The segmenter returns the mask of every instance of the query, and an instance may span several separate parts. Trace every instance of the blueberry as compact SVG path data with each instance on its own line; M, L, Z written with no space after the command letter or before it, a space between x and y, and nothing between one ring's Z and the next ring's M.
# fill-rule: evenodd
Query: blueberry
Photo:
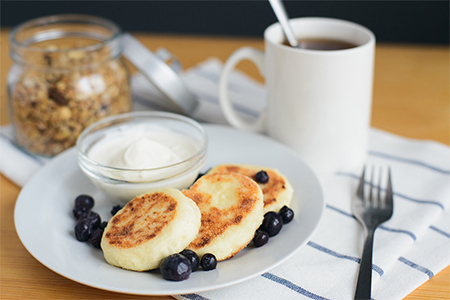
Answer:
M104 221L100 224L99 229L100 229L104 230L107 226L108 222L106 221Z
M269 235L267 232L263 231L257 231L253 239L253 243L255 247L260 247L266 244L269 240Z
M79 195L75 200L75 202L73 210L73 214L76 219L79 219L82 214L90 210L94 205L94 200L91 196L87 195Z
M91 227L91 229L92 231L98 228L100 228L99 227L101 223L101 218L99 214L95 212L91 211L86 211L88 212L84 212L79 218L79 222L81 220L88 220L88 222Z
M78 221L74 229L77 240L83 242L88 240L89 239L92 232L89 220L85 219L82 219Z
M122 210L122 206L118 205L115 206L114 205L111 211L112 216L114 216L121 208Z
M204 271L207 271L215 269L217 264L217 260L215 256L214 255L210 253L207 253L202 256L200 263L201 266Z
M174 281L181 281L189 278L192 271L190 262L187 258L180 254L172 254L163 259L160 266L160 271L164 279Z
M287 224L287 223L291 222L294 217L294 213L292 209L291 209L285 205L280 209L279 213L282 218L283 222L283 224Z
M72 212L73 212L74 217L77 219L79 219L82 214L89 211L89 210L91 210L86 207L78 207L80 208L75 207Z
M94 206L94 200L91 196L87 195L79 195L75 200L75 208L79 208L84 207L88 209L92 209Z
M199 263L199 258L197 254L194 251L186 249L184 250L183 251L179 253L184 256L191 262L191 266L192 272L194 272L198 269Z
M282 229L283 223L281 216L277 213L272 211L265 213L264 218L262 224L259 229L268 233L270 238L271 237L277 235L280 231Z
M92 245L96 248L100 249L101 248L100 246L103 233L103 229L99 229L99 228L95 230L94 230L91 235L90 237L90 241Z
M267 173L265 173L267 172L262 170L257 173L256 172L255 179L258 183L263 183L263 184L268 182L269 181L269 177Z

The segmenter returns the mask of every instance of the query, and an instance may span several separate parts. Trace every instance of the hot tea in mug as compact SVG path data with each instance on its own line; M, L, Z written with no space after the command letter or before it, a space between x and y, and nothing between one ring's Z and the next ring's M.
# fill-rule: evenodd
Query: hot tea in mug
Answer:
M345 41L335 39L317 38L302 38L297 40L298 42L298 48L312 50L330 51L331 50L342 50L354 48L359 45ZM291 46L287 40L282 43L287 46Z

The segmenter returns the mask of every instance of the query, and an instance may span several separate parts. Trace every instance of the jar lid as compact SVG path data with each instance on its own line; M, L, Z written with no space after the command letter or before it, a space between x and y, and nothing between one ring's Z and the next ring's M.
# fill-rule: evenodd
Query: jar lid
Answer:
M128 33L124 33L122 37L122 42L124 46L123 55L159 90L163 93L172 104L172 107L179 113L190 116L197 106L198 102L197 98L189 91L181 77L169 66L165 62L155 55L134 37Z

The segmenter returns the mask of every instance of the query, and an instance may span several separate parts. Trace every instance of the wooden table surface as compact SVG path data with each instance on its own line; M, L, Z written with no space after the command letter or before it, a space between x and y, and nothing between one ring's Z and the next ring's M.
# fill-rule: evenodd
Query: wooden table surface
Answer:
M408 137L433 140L449 145L450 141L449 98L449 51L447 46L402 45L380 44L376 49L372 126ZM104 291L82 285L58 275L35 260L22 245L15 231L13 216L14 207L20 188L2 175L0 179L1 219L1 275L0 298L5 299L157 299L174 299L170 297L144 297L120 294ZM230 54L240 47L249 45L263 50L263 38L237 38L140 34L135 35L150 49L154 51L162 45L178 57L184 68L189 68L214 55L224 62ZM416 299L450 299L450 265L405 298L409 300ZM8 29L1 29L1 89L0 124L8 124L6 84L6 77L12 63L9 57ZM255 67L249 63L243 62L238 66L250 75L261 81Z

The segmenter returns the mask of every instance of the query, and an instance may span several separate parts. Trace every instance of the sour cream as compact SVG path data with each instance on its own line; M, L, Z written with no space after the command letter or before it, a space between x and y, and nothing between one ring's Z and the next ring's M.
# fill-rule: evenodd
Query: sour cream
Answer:
M155 132L151 131L131 132L118 134L104 139L93 148L89 153L89 157L93 160L103 165L116 168L125 169L133 169L137 170L159 168L178 163L194 155L198 149L189 138L170 132Z
M171 173L178 173L182 172L182 166L178 167L177 164L189 159L199 151L198 142L190 138L177 133L157 126L145 127L130 127L118 128L112 131L106 133L104 137L93 146L88 153L88 157L97 163L115 169L109 169L102 172L105 175L111 178L129 181L155 181L164 178L171 177Z

